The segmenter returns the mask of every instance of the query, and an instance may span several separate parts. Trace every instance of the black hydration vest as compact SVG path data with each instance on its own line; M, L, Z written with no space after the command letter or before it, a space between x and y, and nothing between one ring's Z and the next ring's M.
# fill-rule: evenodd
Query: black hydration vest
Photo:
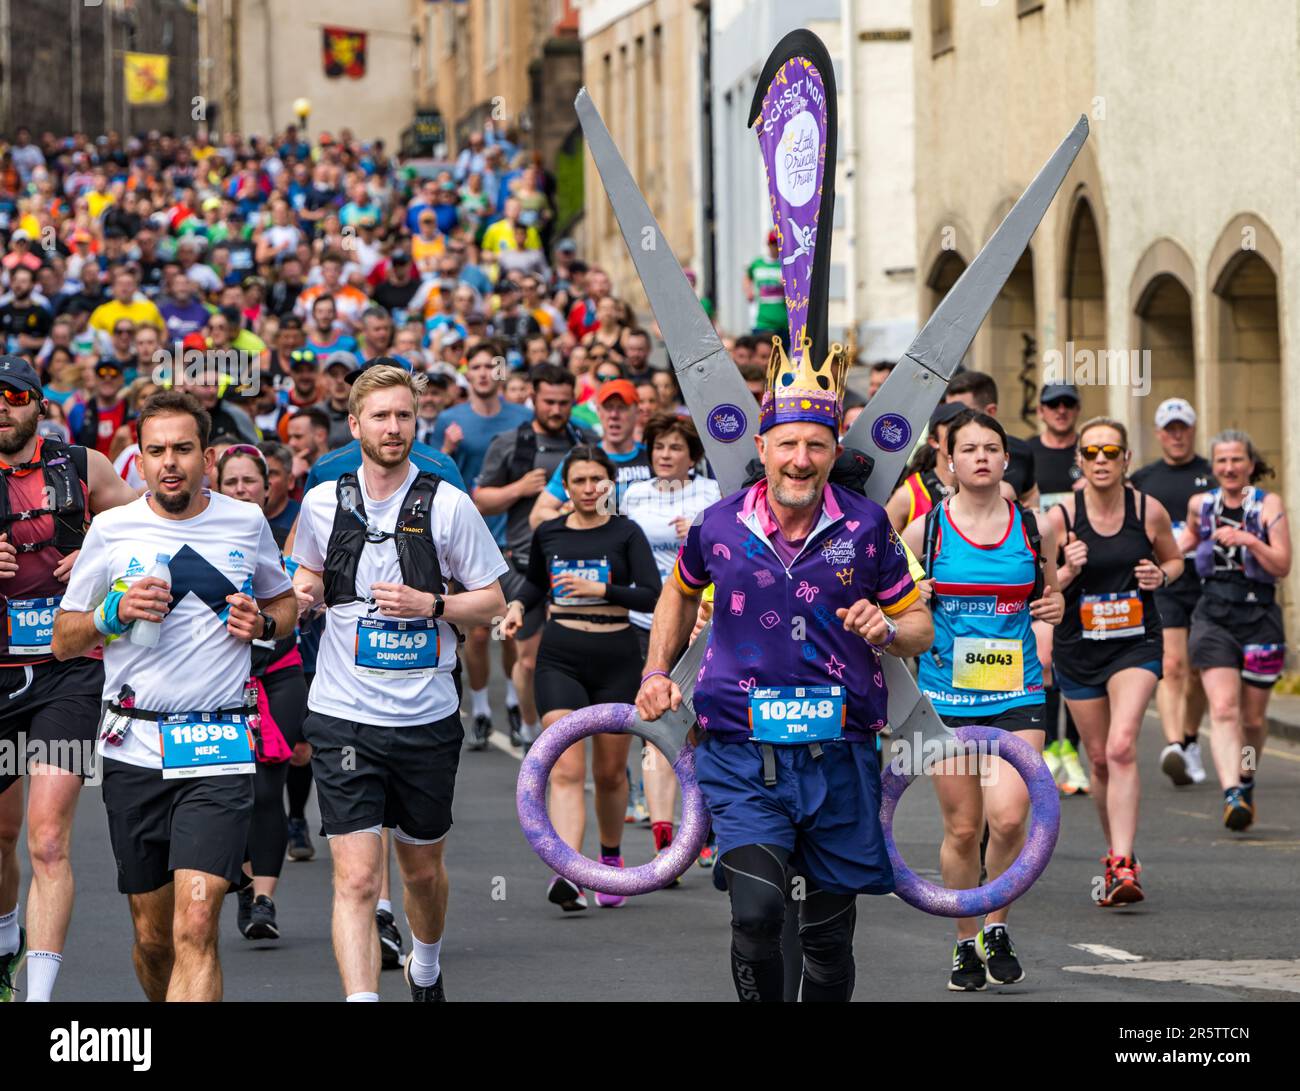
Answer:
M87 520L86 498L81 485L87 480L87 449L83 446L68 446L57 440L46 437L42 442L40 462L4 468L0 473L0 532L7 533L14 524L48 515L53 516L54 536L41 541L14 545L18 553L34 553L52 546L65 555L81 548L84 539ZM34 469L38 464L43 472L48 506L27 511L11 512L9 498L9 477L13 472Z
M420 472L410 486L403 500L394 532L377 540L393 540L397 551L403 584L428 593L443 593L444 585L440 564L432 537L432 501L442 478L429 472ZM359 561L367 542L376 540L367 530L368 523L357 475L347 472L337 480L338 505L326 551L324 577L324 602L331 607L356 601L356 574Z
M531 421L526 421L518 427L513 455L508 470L509 481L512 483L519 480L533 469L538 449L538 434L534 431ZM595 438L588 439L579 427L566 421L565 428L571 447L598 442Z

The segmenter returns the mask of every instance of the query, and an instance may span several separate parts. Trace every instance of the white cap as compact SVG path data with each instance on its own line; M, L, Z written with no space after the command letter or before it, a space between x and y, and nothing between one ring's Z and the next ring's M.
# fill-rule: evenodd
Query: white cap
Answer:
M1188 426L1195 426L1197 419L1197 415L1191 404L1184 399L1175 397L1164 400L1158 407L1155 414L1155 426L1162 429L1175 422L1180 422Z

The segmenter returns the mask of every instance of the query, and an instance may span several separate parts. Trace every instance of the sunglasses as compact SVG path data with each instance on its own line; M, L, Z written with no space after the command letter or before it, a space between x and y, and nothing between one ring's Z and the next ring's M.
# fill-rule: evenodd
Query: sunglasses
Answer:
M289 355L291 366L295 367L302 365L316 366L317 362L317 357L314 351L310 350L293 350Z
M117 335L132 335L135 331L133 327L124 326L115 328L113 332Z
M1063 398L1043 403L1048 408L1054 410L1058 410L1062 408L1072 408L1076 407L1078 403L1069 398Z
M1116 461L1122 458L1125 452L1125 448L1121 446L1112 444L1104 445L1089 445L1081 448L1080 452L1085 461L1095 461L1100 454L1108 461Z
M17 389L6 386L1 388L4 399L9 405L17 407L25 406L31 403L36 396L32 390L25 388Z
M119 369L106 365L96 367L95 372L96 376L100 378L119 377L123 374Z
M223 467L227 460L235 456L247 456L252 458L265 468L267 464L264 454L256 447L249 444L234 444L225 449L219 461Z

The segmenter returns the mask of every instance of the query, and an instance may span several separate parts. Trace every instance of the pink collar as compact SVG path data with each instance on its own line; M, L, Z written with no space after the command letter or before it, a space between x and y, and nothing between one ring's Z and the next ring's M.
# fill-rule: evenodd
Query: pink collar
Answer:
M767 500L768 481L764 477L754 484L748 491L740 513L742 521L747 521L750 515L756 515L762 532L770 539L780 527L770 509ZM827 521L832 522L841 518L843 513L836 499L833 491L828 485L823 488L822 514Z

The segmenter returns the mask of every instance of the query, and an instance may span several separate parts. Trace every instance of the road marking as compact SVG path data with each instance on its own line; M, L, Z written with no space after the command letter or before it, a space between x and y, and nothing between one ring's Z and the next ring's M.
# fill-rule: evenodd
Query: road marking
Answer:
M1269 747L1265 747L1263 753L1267 755L1293 762L1300 763L1300 755L1285 752Z
M1259 989L1300 994L1300 960L1256 959L1252 960L1192 960L1062 967L1067 972L1164 982L1174 982L1221 987Z
M489 737L489 745L513 757L518 761L523 762L523 750L510 744L508 735L493 730Z
M1192 818L1205 820L1210 818L1211 816L1201 813L1182 810L1174 808L1166 808L1169 813Z
M1122 963L1128 963L1139 962L1143 960L1143 956L1133 954L1118 948L1097 944L1069 944L1072 948Z

